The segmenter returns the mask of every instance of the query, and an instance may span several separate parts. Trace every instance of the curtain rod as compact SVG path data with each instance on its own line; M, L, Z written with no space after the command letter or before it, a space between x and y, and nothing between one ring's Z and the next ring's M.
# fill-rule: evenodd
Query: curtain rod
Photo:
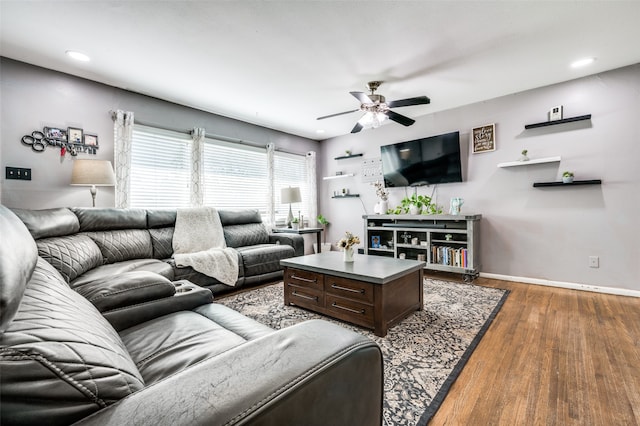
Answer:
M207 134L205 128L205 138L221 140L221 141L239 144L253 147L266 148L266 144L262 144L255 142L214 134ZM191 135L193 129L184 130L166 127L139 121L134 116L134 124L137 124L162 130ZM275 151L283 152L288 154L305 156L307 154L286 150L281 148L275 147ZM113 120L115 118L115 111L110 111Z

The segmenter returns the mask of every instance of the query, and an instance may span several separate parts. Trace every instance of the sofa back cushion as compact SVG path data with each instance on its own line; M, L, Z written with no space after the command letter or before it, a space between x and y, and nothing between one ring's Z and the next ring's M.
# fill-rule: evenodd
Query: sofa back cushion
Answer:
M68 283L74 280L85 272L103 264L103 256L100 250L94 241L86 235L81 234L69 235L70 236L45 238L37 240L38 254L57 269Z
M37 210L11 209L24 223L34 239L69 235L77 233L80 229L80 225L77 217L72 211L67 208L55 208L51 209Z
M172 244L174 229L174 227L167 227L163 228L148 229L150 234L153 248L153 257L156 259L165 259L170 258L173 254L173 248Z
M228 247L235 248L269 243L269 238L268 233L265 227L262 223L248 223L250 224L224 226L224 232L225 240Z
M134 392L143 389L145 383L116 331L87 300L69 288L57 271L43 259L39 258L32 276L26 287L18 312L0 340L0 368L2 372L0 424L70 424L116 402Z
M97 208L72 208L73 213L78 217L81 232L127 229L147 229L147 215L146 210L142 209Z
M123 229L121 230L116 230L96 232L87 232L86 234L96 243L104 258L104 263L107 264L134 259L149 258L153 258L153 251L150 234L146 229Z

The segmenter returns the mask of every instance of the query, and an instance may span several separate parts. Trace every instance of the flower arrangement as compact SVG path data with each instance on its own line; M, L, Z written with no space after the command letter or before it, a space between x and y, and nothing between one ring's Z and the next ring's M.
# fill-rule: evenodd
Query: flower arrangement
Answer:
M388 190L384 187L383 183L379 181L377 181L372 184L376 187L376 193L377 197L384 201L387 201L388 199L389 194Z
M337 245L340 249L341 248L347 249L350 248L356 244L360 244L360 240L358 236L353 235L352 233L347 231L346 233L345 231L345 237L338 241Z

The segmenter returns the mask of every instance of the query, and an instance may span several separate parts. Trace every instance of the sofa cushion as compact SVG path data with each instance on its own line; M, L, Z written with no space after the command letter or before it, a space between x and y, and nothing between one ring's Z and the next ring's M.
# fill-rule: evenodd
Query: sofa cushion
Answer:
M236 248L241 256L246 277L268 273L282 270L280 260L292 257L296 254L292 246L277 244L261 244Z
M223 227L226 242L228 247L237 248L245 246L249 246L259 244L265 244L269 242L269 235L263 223L248 223L250 224L234 225L228 225Z
M88 232L85 234L93 239L100 249L103 255L105 264L119 262L134 259L149 258L153 258L153 250L150 236L148 230L132 229L119 230L96 232Z
M131 208L127 209L111 208L71 208L72 212L77 216L80 224L80 231L83 232L124 229L146 229L147 225L147 215L146 210Z
M144 271L153 272L162 276L170 280L174 280L174 270L168 263L155 259L135 259L132 260L103 265L97 267L89 271L70 282L71 286L75 287L83 285L89 282L122 274L133 271Z
M69 283L85 272L103 264L103 257L101 251L93 240L87 236L82 234L75 234L62 237L54 237L37 240L38 254L56 268Z
M189 311L183 311L161 317L121 331L120 336L147 385L151 384L163 378L181 371L190 366L201 361L215 356L244 343L247 339L215 322L215 314L204 315ZM237 321L247 320L247 325L255 322L236 312ZM255 330L264 330L264 326L259 325ZM228 308L222 307L226 311L232 311ZM251 335L247 329L246 335Z
M0 369L2 373L2 422L9 424L70 424L144 388L144 382L117 333L92 305L84 298L69 288L60 275L52 266L40 258L25 291L19 311L0 341Z
M63 236L78 233L80 226L77 216L72 211L67 208L54 208L52 209L36 210L12 209L13 212L21 219L28 229L34 239L58 236Z
M149 229L149 233L151 238L153 250L153 257L157 259L165 259L170 258L173 254L173 248L172 244L174 229L174 227L164 227L166 228Z

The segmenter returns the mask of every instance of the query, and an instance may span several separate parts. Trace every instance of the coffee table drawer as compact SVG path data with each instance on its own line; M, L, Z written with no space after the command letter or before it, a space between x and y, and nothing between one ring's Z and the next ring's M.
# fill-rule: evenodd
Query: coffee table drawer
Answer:
M339 297L329 294L325 294L326 301L325 308L330 316L360 325L366 327L373 328L374 324L374 306L356 301Z
M325 293L369 303L373 303L374 299L373 288L372 284L366 282L346 279L341 277L325 276Z
M293 284L301 287L305 287L318 290L323 292L324 282L324 275L313 272L290 268L286 268L285 273L284 280L286 284Z
M290 284L286 284L286 293L285 302L314 310L324 307L324 295L322 291L320 291L308 288Z

